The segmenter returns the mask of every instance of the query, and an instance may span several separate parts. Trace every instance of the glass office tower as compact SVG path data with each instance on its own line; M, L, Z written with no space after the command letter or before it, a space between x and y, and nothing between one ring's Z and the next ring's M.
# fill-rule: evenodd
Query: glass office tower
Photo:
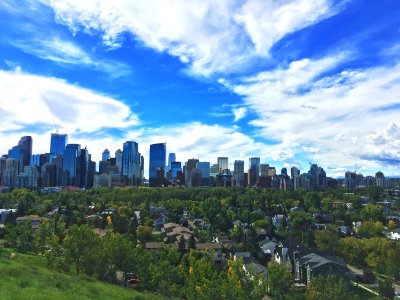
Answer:
M138 150L138 142L128 141L123 144L122 163L122 174L127 177L129 185L137 185L141 184L142 179L141 164L141 156Z
M79 144L68 144L64 152L63 171L64 171L63 178L64 176L63 184L66 186L74 186L76 185L77 163L77 159L78 155L80 152L81 148Z
M152 186L157 186L161 184L160 179L163 179L165 175L166 159L166 143L157 143L159 144L154 144L150 145L150 149L149 172L149 185Z
M55 156L59 156L63 155L66 148L67 143L68 139L67 134L52 133L51 135L50 150L51 158L54 158Z

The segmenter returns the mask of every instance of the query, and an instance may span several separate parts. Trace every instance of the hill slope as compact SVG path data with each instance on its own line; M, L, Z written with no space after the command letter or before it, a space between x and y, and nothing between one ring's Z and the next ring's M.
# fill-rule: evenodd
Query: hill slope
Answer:
M69 274L60 273L47 269L44 258L35 256L21 254L17 253L15 257L10 259L9 253L3 253L0 257L0 298L4 300L13 299L69 299L67 300L105 299L167 299L156 295L138 292L132 289L125 288L105 283L86 276L77 277Z

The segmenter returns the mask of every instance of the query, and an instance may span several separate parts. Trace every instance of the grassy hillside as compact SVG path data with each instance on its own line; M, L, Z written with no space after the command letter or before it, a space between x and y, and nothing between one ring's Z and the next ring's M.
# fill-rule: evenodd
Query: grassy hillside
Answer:
M45 259L41 257L19 254L18 252L15 257L10 260L10 254L3 252L0 256L0 299L4 300L13 299L21 300L26 299L74 299L78 300L91 299L138 299L167 299L162 297L151 294L141 293L134 290L113 285L101 282L89 277L83 276L78 277L49 270L45 265Z

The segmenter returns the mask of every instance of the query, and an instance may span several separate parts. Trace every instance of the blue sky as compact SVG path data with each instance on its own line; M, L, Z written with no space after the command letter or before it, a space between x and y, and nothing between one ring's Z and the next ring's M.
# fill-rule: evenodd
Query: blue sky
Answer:
M104 149L115 152L125 140L136 140L147 161L149 143L166 142L168 151L177 153L177 159L183 161L193 157L215 163L218 156L229 156L231 165L237 159L248 161L248 157L259 156L261 161L279 167L296 165L306 172L310 160L322 165L330 176L341 176L348 169L368 174L381 170L388 175L400 175L400 3L396 0L345 0L341 1L319 0L268 1L258 0L191 1L179 0L164 1L98 0L3 0L0 5L0 153L4 153L16 143L21 135L33 135L35 153L49 152L50 132L56 127L69 135L69 141L87 146L94 159L99 160Z

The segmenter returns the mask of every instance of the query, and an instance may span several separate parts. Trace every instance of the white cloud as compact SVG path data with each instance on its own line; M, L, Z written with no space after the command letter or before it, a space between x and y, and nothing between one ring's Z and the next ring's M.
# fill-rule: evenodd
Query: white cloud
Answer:
M313 153L321 151L319 149L315 147L303 146L302 148L304 152L308 152Z
M279 40L287 34L298 30L304 28L332 15L335 11L332 7L332 1L324 0L273 1L266 1L250 0L245 2L240 10L235 14L235 19L238 23L243 25L252 41L258 54L262 55L266 55L275 42Z
M95 0L91 1L71 0L52 0L47 3L54 9L57 21L68 26L74 32L81 30L87 32L101 35L105 43L111 47L119 47L124 33L130 33L145 45L159 51L165 51L189 65L190 71L194 73L207 76L217 72L226 72L237 71L248 64L256 57L262 57L267 54L272 45L289 33L304 28L330 16L337 11L331 0L309 0L275 1L249 0L244 2L233 0L216 1L195 0L191 1L181 0L159 1L153 0L139 1L121 0L111 1Z
M40 127L53 126L53 122L64 131L72 133L80 132L85 133L95 132L104 128L127 128L138 124L140 119L132 112L128 106L119 101L92 91L75 86L56 78L50 78L15 72L10 72L0 71L0 93L2 96L0 99L1 115L0 122L0 132L6 132L12 130L22 129L36 125Z
M346 61L349 54L339 54L317 60L305 59L292 62L286 67L243 78L241 83L237 84L224 80L219 81L243 97L246 106L259 116L249 124L257 127L262 137L279 141L282 149L296 145L310 145L321 150L315 157L315 161L323 165L338 166L353 166L358 163L372 170L391 160L375 159L370 154L386 154L390 157L395 158L400 145L399 139L400 131L397 123L400 116L398 105L400 98L400 87L397 83L400 79L400 64L382 67L373 67L365 69L344 69L337 71Z
M238 107L240 108L236 108L232 109L232 111L234 115L234 121L236 122L243 118L247 115L247 108L243 107Z
M113 60L99 59L94 57L72 41L65 40L55 36L48 36L44 37L39 35L39 37L33 37L29 39L19 40L17 39L9 41L10 44L26 53L33 55L45 60L49 60L59 64L74 65L82 67L89 67L99 71L109 73L112 78L116 78L128 75L131 73L129 65Z

